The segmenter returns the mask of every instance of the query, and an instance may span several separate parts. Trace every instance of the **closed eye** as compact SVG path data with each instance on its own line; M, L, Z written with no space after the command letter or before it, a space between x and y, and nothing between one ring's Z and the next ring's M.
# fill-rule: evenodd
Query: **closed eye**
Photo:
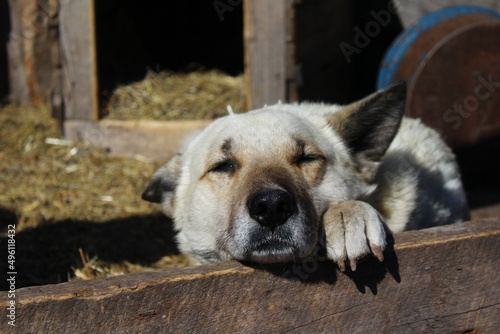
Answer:
M323 156L315 154L303 154L294 162L298 165L302 165L311 163L317 161L321 160L325 160L325 158Z
M223 160L214 164L210 169L209 172L222 173L230 173L234 172L236 168L236 164L234 161L227 159L228 160Z

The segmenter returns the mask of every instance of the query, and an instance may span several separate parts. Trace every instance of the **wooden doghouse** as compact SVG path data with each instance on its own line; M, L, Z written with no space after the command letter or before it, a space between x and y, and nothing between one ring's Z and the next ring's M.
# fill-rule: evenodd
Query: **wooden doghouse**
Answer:
M395 234L394 246L386 251L386 259L382 264L367 258L357 272L340 273L333 265L313 258L288 267L266 268L230 262L173 270L128 275L106 279L25 288L0 296L0 316L15 323L17 332L54 332L63 333L86 332L115 333L145 332L172 333L201 332L273 332L412 333L416 332L493 333L500 328L500 277L497 273L500 262L500 219L482 219L498 215L496 205L473 211L473 222ZM277 0L245 0L244 5L245 29L245 56L249 105L256 107L281 100L314 99L315 92L338 88L345 96L329 96L339 101L355 98L338 86L353 86L355 81L333 81L331 75L347 78L356 74L349 65L340 70L332 65L346 60L338 41L353 42L358 30L354 30L348 1L312 0L295 1ZM48 100L59 117L67 136L119 148L130 153L144 152L143 144L131 148L131 143L148 142L166 132L174 147L181 134L206 123L155 123L141 122L125 123L99 120L98 85L92 1L61 1L53 7L47 7L40 23L48 28L33 31L52 42L37 47L52 57L20 57L17 74L31 79L28 86L12 82L11 87L20 100ZM490 191L487 204L499 203L496 170L491 167L478 189L479 195ZM484 166L496 166L490 159L495 153L490 146L462 154L470 168L479 166L477 154L484 152ZM20 2L11 1L11 10L37 12L36 1L25 0L21 9ZM47 73L36 70L41 62L55 63L58 70ZM21 33L22 21L12 18L12 30ZM241 1L221 1L228 8L241 5ZM468 182L473 186L479 179L473 170L466 173L473 176ZM26 51L38 38L24 39ZM322 15L335 12L336 17ZM311 77L319 78L310 84Z
M245 73L249 109L282 101L310 100L343 103L362 97L373 90L377 64L388 44L399 30L396 17L381 30L376 42L368 43L362 52L347 60L339 44L352 43L355 33L353 27L373 19L368 12L373 8L366 5L362 15L354 11L356 7L349 1L310 0L306 1L226 1L219 0L200 5L198 1L191 0L159 7L140 5L133 1L119 2L107 2L54 0L43 2L35 0L25 0L10 3L11 21L11 36L9 44L11 99L19 102L50 103L53 114L60 120L62 133L69 139L79 139L110 148L111 152L121 155L142 155L162 159L173 153L183 132L205 126L207 122L126 122L103 120L100 116L100 96L115 83L108 81L138 79L146 73L146 67L156 71L156 64L177 56L185 49L190 55L199 51L190 39L203 33L203 38L209 40L214 49L210 49L212 61L219 68L236 61ZM187 19L198 21L201 27L183 41L182 32L164 23L172 21L181 26ZM169 145L160 152L148 144L156 139ZM155 58L159 45L171 45L172 50L160 50L169 57ZM144 29L145 22L160 22L155 32ZM378 0L377 7L387 12L388 0ZM230 71L237 72L237 66L232 66ZM231 50L222 49L226 43ZM149 57L146 61L137 57ZM138 140L130 140L132 135Z

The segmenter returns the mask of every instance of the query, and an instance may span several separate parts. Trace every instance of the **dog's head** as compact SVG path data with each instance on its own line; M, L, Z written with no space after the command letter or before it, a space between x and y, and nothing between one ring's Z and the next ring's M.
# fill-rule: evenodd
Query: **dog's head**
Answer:
M202 263L229 259L265 262L282 262L298 260L311 254L317 245L321 234L321 217L330 205L362 197L375 187L371 184L380 160L397 132L404 109L405 85L400 83L378 92L359 102L345 107L308 104L300 105L276 105L244 114L232 115L216 120L191 141L184 152L173 157L154 174L143 196L145 200L161 203L165 213L174 218L180 250Z

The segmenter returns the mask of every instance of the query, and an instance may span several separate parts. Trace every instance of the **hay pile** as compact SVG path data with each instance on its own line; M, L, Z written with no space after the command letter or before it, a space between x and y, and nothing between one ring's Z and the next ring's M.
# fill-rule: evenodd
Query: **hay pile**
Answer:
M56 124L45 107L19 106L10 105L0 108L0 209L1 231L0 243L4 243L7 224L16 224L16 238L19 270L18 287L29 285L55 283L69 279L102 277L125 273L177 266L186 266L185 257L173 254L164 257L166 249L173 250L171 236L166 231L171 230L170 223L158 213L159 206L141 200L140 196L153 172L159 167L159 162L143 161L134 159L111 157L102 149L50 139L58 136Z
M232 77L219 71L212 70L210 71L198 71L187 73L177 73L168 71L156 72L150 71L145 78L141 81L117 88L112 94L103 112L104 116L110 119L131 120L140 119L173 120L213 119L227 114L226 108L229 104L237 114L245 110L245 88L243 75Z
M152 162L130 159L111 157L102 149L64 141L51 144L51 139L58 136L55 122L50 116L46 108L6 106L0 110L1 135L0 140L0 167L2 171L0 186L0 205L6 209L13 209L19 216L18 231L28 227L35 227L42 221L75 218L99 222L134 214L150 213L154 208L140 199L141 192L148 179L160 164Z

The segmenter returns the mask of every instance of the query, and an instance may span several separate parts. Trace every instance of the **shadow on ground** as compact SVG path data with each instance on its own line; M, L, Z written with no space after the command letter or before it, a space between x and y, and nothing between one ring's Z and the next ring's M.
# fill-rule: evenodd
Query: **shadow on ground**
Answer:
M114 263L119 263L125 261L142 265L149 265L168 255L179 254L174 239L175 234L171 220L160 214L143 216L134 216L101 223L73 220L67 220L50 223L36 228L23 230L15 235L15 254L16 288L31 286L64 282L68 280L68 276L76 268L82 267L82 261L79 251L80 247L90 257L97 256L99 260ZM0 262L0 270L1 276L6 276L9 271L7 260L7 225L17 223L16 214L0 208L0 226L2 234L0 238L1 253L3 258ZM1 277L0 290L6 290L6 277Z
M275 264L250 263L244 262L243 264L252 268L269 272L277 276L293 281L300 281L305 283L314 284L322 282L335 285L338 279L338 273L337 264L327 259L325 248L319 248L310 256L297 263ZM389 274L395 282L401 282L401 278L399 272L399 263L398 258L394 250L394 239L391 233L387 230L388 239L388 243L384 252L385 259L382 263L372 255L358 260L356 271L352 271L350 267L346 264L346 271L341 275L346 275L355 285L358 290L364 294L368 290L375 296L378 292L378 286ZM324 244L325 241L319 243Z

